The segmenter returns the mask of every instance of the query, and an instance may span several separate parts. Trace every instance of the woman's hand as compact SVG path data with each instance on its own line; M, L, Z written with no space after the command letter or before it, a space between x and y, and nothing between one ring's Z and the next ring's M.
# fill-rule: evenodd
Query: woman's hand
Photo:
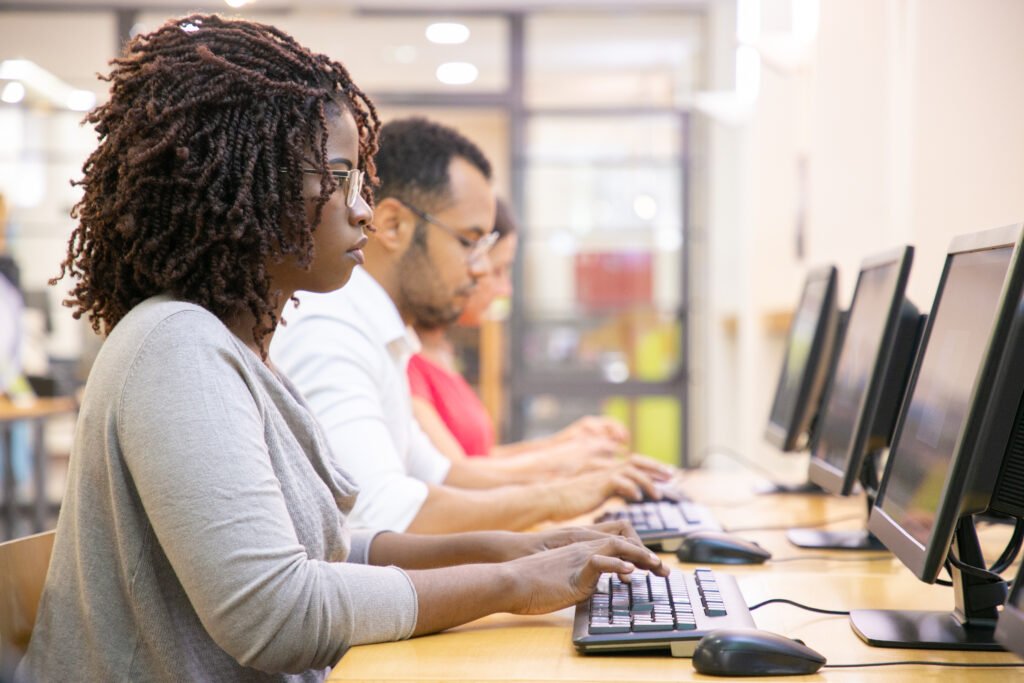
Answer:
M594 436L606 438L618 443L623 447L627 446L630 436L628 429L620 421L604 416L583 416L556 434L555 438L559 440L569 440L581 437Z
M640 547L644 544L629 522L622 520L615 520L592 525L566 527L538 532L516 533L506 532L501 537L502 547L506 552L503 559L507 561L581 542L605 539L611 537L621 537Z
M646 569L660 576L667 576L669 572L657 555L625 537L608 535L602 538L579 542L527 556L504 564L512 594L508 610L517 614L539 614L551 612L578 603L592 595L601 574L608 572L626 576L636 569Z

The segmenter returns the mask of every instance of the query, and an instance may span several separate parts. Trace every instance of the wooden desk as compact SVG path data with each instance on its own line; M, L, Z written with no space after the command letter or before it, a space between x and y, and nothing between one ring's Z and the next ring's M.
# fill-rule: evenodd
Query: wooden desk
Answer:
M657 655L579 656L571 643L573 607L547 616L494 615L440 634L400 642L354 647L332 671L329 681L702 681L725 680L696 675L689 660ZM716 567L716 571L736 574L749 605L773 597L786 597L818 607L849 610L859 608L953 609L952 589L920 583L897 559L850 561L854 554L831 551L806 551L789 545L782 530L737 532L768 547L776 560L801 556L825 556L838 559L777 562L759 566ZM832 528L856 528L864 523L854 518L865 509L862 498L841 499L825 496L776 496L755 498L748 491L755 482L742 471L697 472L687 478L685 487L695 499L708 501L726 528L812 523L826 519L847 518ZM1012 662L1019 661L1008 653L971 653L873 648L861 642L851 629L847 617L819 615L781 604L772 604L753 612L758 627L803 640L835 664L906 660ZM941 681L945 683L1024 680L1024 669L957 669L914 666L822 671L817 676L770 679L801 681ZM987 556L994 557L1009 537L1010 528L995 526L979 529ZM880 557L885 553L859 553L859 557ZM665 555L674 566L681 566L673 556Z
M43 426L45 421L55 416L76 413L77 403L71 397L38 398L29 403L14 403L0 396L0 467L3 473L3 496L2 501L5 538L12 538L16 531L16 521L19 513L14 477L11 427L15 422L30 421L34 427L33 472L35 498L31 504L31 509L34 532L44 531L47 510L46 487L46 453L43 441Z

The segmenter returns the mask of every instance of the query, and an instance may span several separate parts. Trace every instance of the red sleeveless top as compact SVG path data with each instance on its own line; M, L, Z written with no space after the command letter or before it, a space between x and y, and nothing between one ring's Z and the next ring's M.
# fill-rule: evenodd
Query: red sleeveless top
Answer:
M407 372L412 395L427 401L432 404L452 434L468 456L485 456L489 454L494 442L494 429L492 421L484 406L472 388L460 374L450 372L420 354L416 354L409 360Z

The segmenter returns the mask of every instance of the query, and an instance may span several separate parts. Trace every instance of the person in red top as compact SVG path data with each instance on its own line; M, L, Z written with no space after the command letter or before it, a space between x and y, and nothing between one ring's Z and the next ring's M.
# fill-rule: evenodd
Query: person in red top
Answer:
M441 452L452 459L483 456L518 456L508 462L510 471L529 470L565 475L616 462L616 456L628 452L629 432L620 422L607 417L589 416L580 419L561 431L546 438L496 446L492 420L481 400L457 369L455 351L445 328L432 328L416 323L415 328L422 345L421 352L413 356L408 365L408 375L414 413L421 426ZM511 271L518 240L515 220L507 203L499 198L494 229L499 238L488 254L491 270L479 280L458 322L461 326L480 327L494 298L511 296ZM647 467L664 467L646 456L632 455Z

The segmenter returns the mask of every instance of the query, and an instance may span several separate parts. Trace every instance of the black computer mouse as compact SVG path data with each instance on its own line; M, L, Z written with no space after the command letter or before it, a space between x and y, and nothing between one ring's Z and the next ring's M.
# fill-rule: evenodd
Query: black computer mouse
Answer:
M697 531L684 536L676 553L677 558L683 562L703 564L761 564L771 557L771 553L756 543L721 532L709 531Z
M736 628L716 630L703 637L697 645L692 658L694 668L701 674L736 677L747 676L797 675L816 673L826 662L826 658L814 650L799 642L770 632L753 629Z

